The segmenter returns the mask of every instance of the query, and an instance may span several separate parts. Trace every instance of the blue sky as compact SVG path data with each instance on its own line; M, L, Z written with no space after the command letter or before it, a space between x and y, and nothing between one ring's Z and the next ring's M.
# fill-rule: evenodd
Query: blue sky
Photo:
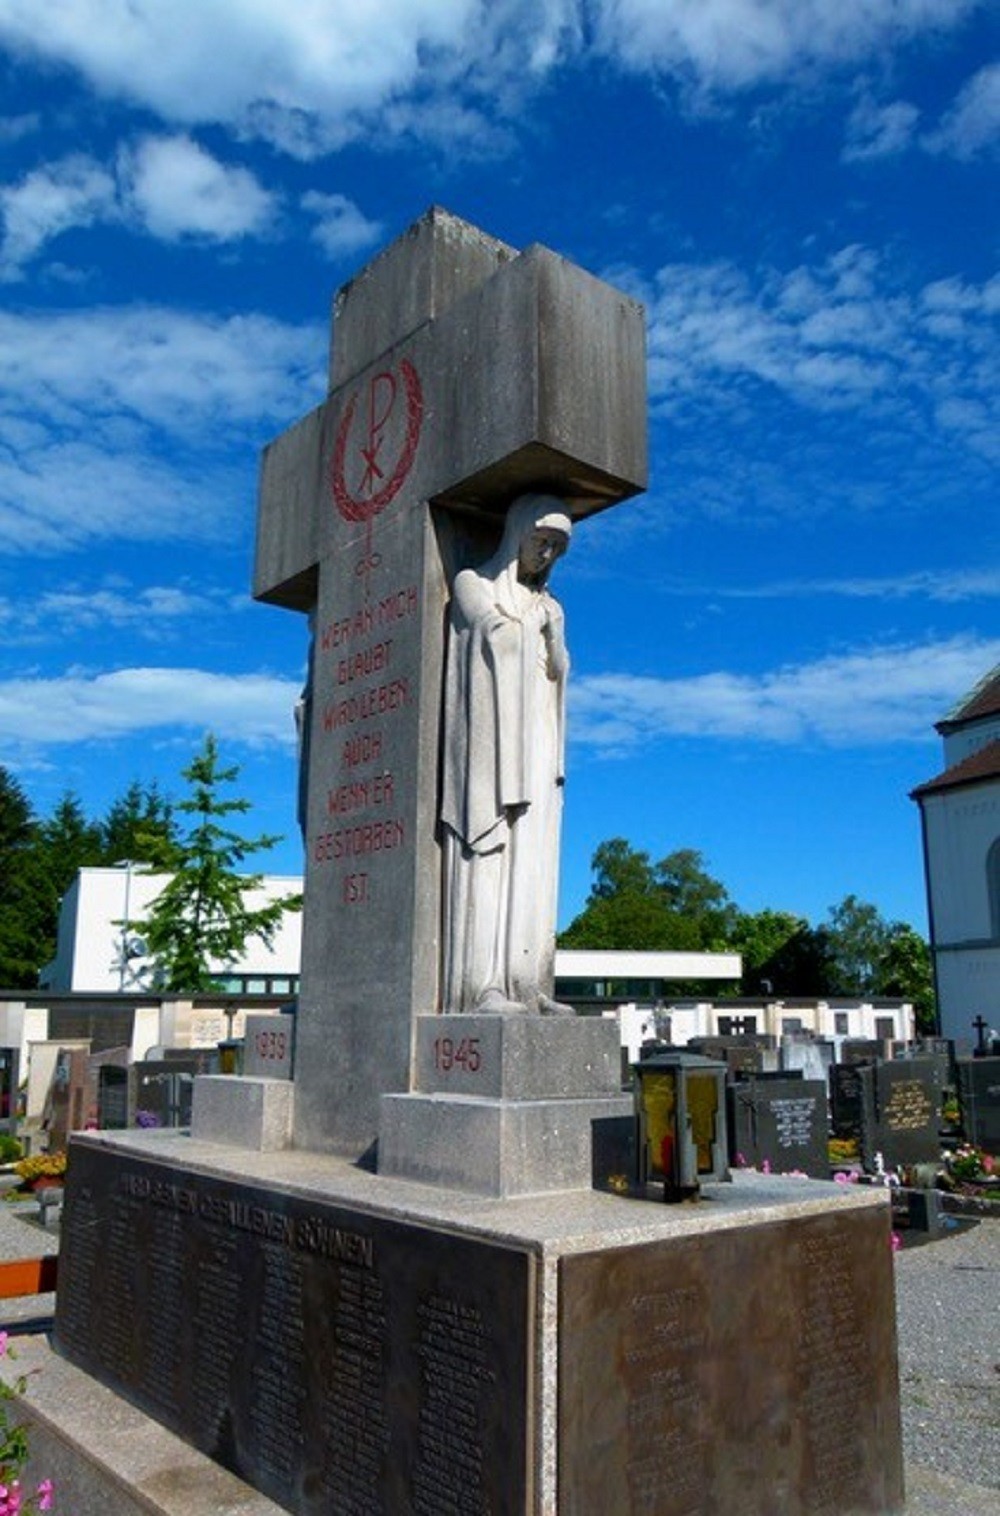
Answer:
M649 319L651 479L647 495L584 524L553 583L566 608L574 670L561 921L582 906L595 844L618 834L655 856L694 846L744 909L787 908L818 922L848 891L926 929L918 815L907 792L942 766L933 723L1000 658L998 460L1000 10L989 0L289 0L0 0L0 756L44 815L70 787L96 816L136 777L176 792L179 772L212 728L253 804L252 826L286 835L270 865L297 873L293 712L307 646L300 617L249 600L257 458L262 445L323 398L331 293L434 202L518 247L539 241L643 299Z

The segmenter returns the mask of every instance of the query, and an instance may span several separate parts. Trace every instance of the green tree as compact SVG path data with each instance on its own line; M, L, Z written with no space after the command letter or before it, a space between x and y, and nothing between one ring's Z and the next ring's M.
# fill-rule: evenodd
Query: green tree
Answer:
M49 819L42 822L38 832L38 843L44 856L46 872L52 888L56 913L60 901L81 868L100 865L103 861L101 827L87 819L78 796L71 791L66 791Z
M100 825L102 861L107 867L126 860L137 862L155 862L158 847L175 839L172 805L160 792L156 783L145 786L134 780L124 793L112 803Z
M738 909L730 899L725 886L705 871L703 855L695 849L678 849L654 865L655 886L669 909L677 918L694 925L698 948L703 951L724 951L729 945L739 917Z
M52 955L54 948L53 892L47 881L38 846L38 825L31 805L23 789L7 770L0 766L0 987L11 989L29 989L37 986L39 969Z
M594 878L587 904L598 900L614 898L621 895L653 895L656 883L655 874L648 852L635 850L624 838L612 838L598 845L592 857L592 869Z
M890 927L874 905L850 894L828 912L832 981L828 988L834 993L844 995L861 995L879 992L881 965L889 943Z
M592 858L594 882L584 908L559 937L560 947L631 950L717 950L725 946L726 935L737 914L723 886L705 871L701 853L682 848L653 865L648 854L632 848L623 838L614 838L599 845Z
M909 924L897 922L890 925L887 944L880 966L879 993L890 996L897 996L911 1001L914 1005L917 1031L931 1036L937 1029L936 997L934 992L932 958L928 943Z
M232 783L238 777L239 767L220 768L216 740L209 733L200 752L182 775L189 785L189 796L176 804L176 811L193 819L185 833L180 825L171 836L139 834L143 846L149 846L157 872L169 873L169 879L144 919L134 925L144 935L162 988L176 993L194 993L214 988L216 979L210 964L231 965L249 940L256 937L270 945L284 912L301 908L301 897L293 894L252 910L245 897L261 883L261 875L243 876L235 871L251 854L272 848L279 838L267 835L246 839L223 824L226 818L249 811L249 800L221 797L219 787Z
M790 944L810 933L808 921L790 912L766 908L756 913L739 913L730 937L730 946L742 955L743 965L742 994L758 995L766 984L788 989L787 979L791 958Z

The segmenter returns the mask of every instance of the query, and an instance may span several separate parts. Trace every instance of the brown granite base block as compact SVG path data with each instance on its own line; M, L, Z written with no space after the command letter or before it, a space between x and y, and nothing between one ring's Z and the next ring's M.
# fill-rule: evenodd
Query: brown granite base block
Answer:
M330 1157L291 1150L256 1153L156 1131L88 1134L73 1139L62 1230L57 1317L58 1351L130 1404L101 1414L124 1424L140 1409L284 1508L305 1516L792 1516L885 1516L902 1510L889 1202L886 1191L743 1173L687 1206L590 1191L499 1200L383 1177ZM73 1429L60 1426L56 1386L46 1410L59 1441L65 1506L80 1516L95 1510L90 1457L72 1470ZM172 1480L163 1513L185 1516ZM134 1507L144 1511L147 1487L137 1478Z
M567 1257L561 1261L559 1324L559 1516L797 1516L851 1516L902 1510L903 1493L893 1287L887 1213L872 1211L809 1217Z
M535 1261L530 1251L387 1218L325 1198L216 1177L76 1144L64 1217L56 1318L56 1346L64 1356L288 1510L306 1516L328 1513L519 1513L532 1508L529 1409Z

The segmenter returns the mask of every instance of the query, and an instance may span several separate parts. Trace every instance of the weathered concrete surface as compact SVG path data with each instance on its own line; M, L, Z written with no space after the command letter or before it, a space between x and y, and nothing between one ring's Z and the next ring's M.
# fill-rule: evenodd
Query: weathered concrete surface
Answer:
M254 592L260 599L315 614L315 637L305 710L308 767L303 955L298 1012L294 1141L300 1147L360 1156L375 1142L381 1093L409 1090L415 1016L439 1010L440 851L436 836L444 613L451 574L496 545L501 513L520 489L547 489L566 499L572 516L586 515L635 493L645 485L647 464L643 314L634 301L539 246L520 254L436 209L372 262L337 298L331 397L267 448L262 463Z

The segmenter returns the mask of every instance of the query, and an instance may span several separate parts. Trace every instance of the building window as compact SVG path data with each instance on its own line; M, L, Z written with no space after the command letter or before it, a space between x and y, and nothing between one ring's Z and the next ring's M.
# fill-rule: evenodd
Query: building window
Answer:
M846 1012L835 1012L834 1017L836 1035L849 1035L849 1014Z
M1000 939L1000 836L991 845L987 857L987 888L989 904L991 935L993 939Z
M803 1020L799 1017L782 1017L781 1025L782 1029L782 1034L789 1034L803 1031Z
M875 1035L876 1039L887 1041L893 1040L895 1036L895 1028L894 1017L878 1016L875 1019Z
M719 1036L754 1035L757 1029L757 1019L756 1015L730 1016L719 1015L717 1023Z

